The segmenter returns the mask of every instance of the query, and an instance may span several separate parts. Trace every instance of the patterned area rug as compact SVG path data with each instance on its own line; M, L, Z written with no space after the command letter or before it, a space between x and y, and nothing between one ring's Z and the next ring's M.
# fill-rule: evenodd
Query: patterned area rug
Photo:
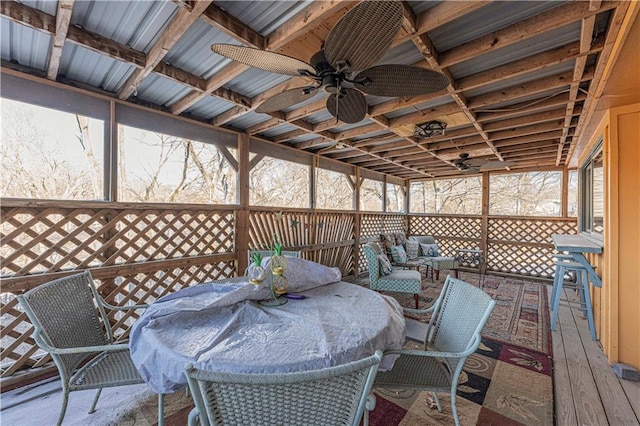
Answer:
M493 340L518 346L551 355L551 348L547 291L545 284L527 280L486 275L483 281L482 289L492 297L497 302L482 335ZM419 308L425 308L431 306L439 295L447 274L445 270L440 275L442 279L434 283L425 277L422 282L423 291L420 299ZM397 293L388 293L399 301L402 306L415 308L413 295ZM460 279L477 286L480 278L477 274L460 272ZM421 321L428 322L429 316L406 314L407 317L413 318ZM369 286L367 281L363 281L358 284Z
M467 361L460 379L456 399L461 425L553 425L553 403L552 360L547 355L524 348L483 338L480 347ZM428 392L396 391L380 388L376 393L376 408L370 415L370 426L410 426L449 425L453 424L449 395L438 394L443 409L442 414L438 412ZM422 345L410 341L406 347L412 349L420 349Z
M481 286L497 303L483 331L482 343L479 348L466 362L457 391L457 403L461 424L492 425L552 425L554 415L551 347L547 293L546 285L532 281L492 276L485 276ZM406 426L445 425L454 424L448 395L439 395L443 413L438 412L428 392L395 391L382 389L376 391L378 405L370 417L371 426ZM419 304L420 308L431 306L439 295L447 272L440 275L443 279L435 283L423 278L423 290ZM390 293L404 306L414 308L414 298L410 295ZM460 279L475 285L479 284L480 277L476 274L460 272ZM429 316L405 315L427 323ZM421 349L421 345L415 342L408 342L406 348Z

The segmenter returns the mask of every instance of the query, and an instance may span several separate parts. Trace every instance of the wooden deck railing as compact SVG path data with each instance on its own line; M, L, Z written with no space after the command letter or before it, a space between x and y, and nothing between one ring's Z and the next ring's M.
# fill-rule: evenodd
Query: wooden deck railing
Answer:
M58 277L84 270L91 272L103 297L112 304L148 303L186 286L233 276L246 265L246 249L270 247L275 234L287 248L301 250L305 258L340 268L344 276L357 275L367 270L360 246L370 241L377 241L381 232L405 232L409 235L434 234L444 255L455 255L456 249L478 247L485 250L488 270L548 279L553 274L551 233L575 233L576 221L570 218L519 218L437 215L410 215L367 212L315 211L304 209L251 208L244 212L237 206L223 206L3 200L0 222L0 250L2 291L0 309L2 328L0 362L3 378L12 377L18 371L33 370L48 363L51 359L39 351L32 338L33 328L18 305L15 295ZM118 313L109 318L117 336L125 339L138 314Z

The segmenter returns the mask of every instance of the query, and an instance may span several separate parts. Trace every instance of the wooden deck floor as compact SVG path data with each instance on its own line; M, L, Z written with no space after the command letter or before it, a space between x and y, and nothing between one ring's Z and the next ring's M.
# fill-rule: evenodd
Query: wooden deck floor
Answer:
M578 309L570 309L564 300L559 310L558 326L552 334L553 346L555 407L557 425L613 425L640 425L640 383L621 379L615 376L599 343L591 340L587 322ZM576 300L576 295L565 294L565 299Z

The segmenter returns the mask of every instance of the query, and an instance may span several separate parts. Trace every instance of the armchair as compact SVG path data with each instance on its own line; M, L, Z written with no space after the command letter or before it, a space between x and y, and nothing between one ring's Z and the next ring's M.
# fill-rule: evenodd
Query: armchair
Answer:
M457 260L453 257L439 256L426 256L423 254L419 259L422 264L432 269L432 278L435 273L435 281L439 280L439 274L440 270L453 270L456 278L458 275L458 269L459 265ZM420 244L437 244L433 236L410 236L410 240L416 241Z
M358 426L364 413L364 425L369 419L364 409L372 409L376 401L370 390L382 355L382 351L376 351L374 355L342 365L319 370L276 374L255 374L229 373L200 370L188 364L185 372L196 407L189 414L188 425L266 425L331 425Z
M70 391L93 389L98 389L89 413L94 413L102 388L124 385L144 383L131 360L127 343L113 343L113 336L104 308L117 310L146 308L147 304L122 307L109 305L99 296L89 272L79 274L60 278L37 287L17 297L24 309L27 316L35 328L34 338L39 347L49 352L59 372L62 383L63 401L57 424L61 425L65 415Z
M460 425L456 404L456 391L460 374L466 360L479 346L481 339L481 333L495 305L495 301L481 290L472 285L448 276L438 299L431 308L422 310L406 310L415 313L432 313L431 319L428 325L425 341L424 350L405 350L389 351L384 354L400 354L391 370L377 373L373 388L409 389L432 391L437 405L438 411L442 412L442 408L435 392L450 392L452 412L456 426Z
M375 241L364 245L363 249L367 261L370 283L370 288L373 290L394 292L409 293L414 294L415 306L417 310L420 296L422 290L421 283L421 275L419 271L413 270L393 270L390 275L381 275L380 270L378 256L382 251Z

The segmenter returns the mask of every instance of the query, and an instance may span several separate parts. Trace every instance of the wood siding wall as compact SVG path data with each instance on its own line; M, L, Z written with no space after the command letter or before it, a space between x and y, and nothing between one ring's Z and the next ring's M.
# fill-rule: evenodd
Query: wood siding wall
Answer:
M598 336L610 363L619 362L628 364L640 369L640 289L638 283L640 275L640 212L640 145L640 103L611 109L605 117L591 139L590 148L602 135L603 141L605 176L605 219L604 250L602 255L592 255L588 258L602 278L603 284L602 289L593 289L594 314Z

